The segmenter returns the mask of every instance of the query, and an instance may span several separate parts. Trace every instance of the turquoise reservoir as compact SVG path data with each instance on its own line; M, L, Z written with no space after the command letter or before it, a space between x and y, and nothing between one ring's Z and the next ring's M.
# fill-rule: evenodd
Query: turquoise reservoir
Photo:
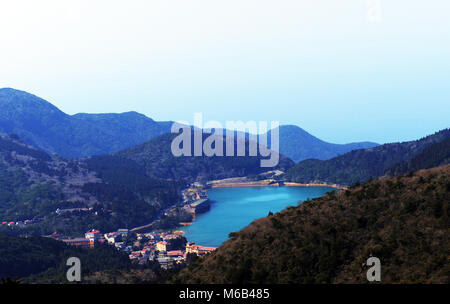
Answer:
M212 203L210 211L203 214L197 215L195 220L191 226L181 228L185 233L185 237L191 242L204 246L210 246L217 247L227 240L230 232L235 232L240 230L248 225L256 219L267 216L270 211L274 213L278 212L289 206L297 206L299 201L303 201L309 198L314 198L319 197L328 192L335 190L329 187L238 187L236 188L217 188L208 190L208 195Z

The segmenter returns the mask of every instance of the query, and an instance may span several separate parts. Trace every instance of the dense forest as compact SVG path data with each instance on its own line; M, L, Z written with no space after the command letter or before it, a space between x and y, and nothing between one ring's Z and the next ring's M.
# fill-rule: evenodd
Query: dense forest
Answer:
M90 229L95 228L104 231L113 231L119 228L131 228L141 225L147 224L157 217L161 210L178 202L180 198L179 191L184 184L151 178L133 161L110 156L101 156L81 161L66 160L26 146L16 135L0 137L0 222L19 221L32 221L28 224L20 227L9 227L3 223L0 227L0 231L21 235L46 235L56 231L68 236L79 235ZM58 209L63 211L57 213Z
M424 151L429 146L442 142L450 137L450 129L445 129L434 134L418 140L407 142L386 144L368 149L355 150L328 160L324 160L310 159L302 161L287 171L286 178L293 181L303 183L324 182L332 184L351 185L358 182L362 182L385 175L387 170L403 162L407 162ZM416 169L422 168L418 165ZM445 146L438 148L445 149ZM429 152L433 153L434 150Z
M448 138L443 141L433 144L423 150L423 152L414 157L408 161L404 161L391 168L386 171L386 175L393 176L404 174L421 169L426 169L448 164L450 163L450 138Z
M134 161L144 168L149 175L158 178L176 180L182 179L187 181L204 180L211 180L232 177L244 176L261 173L265 171L276 169L286 170L294 165L293 161L281 154L279 164L276 168L265 168L260 166L260 160L266 158L259 155L255 157L249 155L248 151L249 145L247 138L244 143L246 151L245 156L223 157L214 156L210 157L206 156L190 156L176 157L172 154L171 147L172 140L179 134L165 134L146 143L117 153L114 155L124 158L129 159ZM235 136L234 143L234 155L237 155L238 140L243 141ZM202 143L209 135L203 134ZM226 144L224 142L223 155L225 155ZM191 155L194 155L193 150L193 143L191 149ZM224 137L218 136L222 141ZM192 143L194 142L193 135L192 136Z
M339 193L331 192L323 197L304 202L297 207L290 207L281 212L255 221L241 231L230 234L230 239L216 251L205 258L195 262L172 279L174 283L367 283L365 262L371 256L377 257L381 260L382 283L449 283L450 266L448 259L450 244L448 233L450 226L450 165L442 167L424 170L393 178L383 178L352 187Z
M69 257L78 257L82 263L82 276L87 276L98 271L109 269L124 270L128 270L133 267L126 253L119 252L110 246L104 245L99 245L93 249L82 249L67 245L62 242L48 238L40 237L19 237L7 235L0 233L0 278L7 278L7 277L25 282L35 282L44 283L67 282L66 275L67 269L66 262Z

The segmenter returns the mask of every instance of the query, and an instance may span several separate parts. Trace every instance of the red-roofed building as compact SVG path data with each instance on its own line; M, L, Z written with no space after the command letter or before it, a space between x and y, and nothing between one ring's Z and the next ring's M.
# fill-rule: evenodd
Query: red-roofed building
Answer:
M203 255L211 252L217 249L216 247L208 247L196 245L193 243L187 243L186 248L186 253L194 253L198 255Z
M174 251L169 251L167 252L167 256L171 257L175 257L182 256L184 255L183 251L179 250L172 250Z

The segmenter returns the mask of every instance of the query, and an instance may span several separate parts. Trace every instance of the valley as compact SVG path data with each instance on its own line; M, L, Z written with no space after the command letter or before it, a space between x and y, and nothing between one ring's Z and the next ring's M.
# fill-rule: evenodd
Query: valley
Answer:
M448 265L444 257L449 248L447 235L449 213L448 180L450 157L450 130L444 129L418 140L380 145L367 142L344 145L334 145L321 141L297 126L281 126L279 163L270 169L260 167L262 156L249 156L250 137L246 134L233 140L234 156L174 156L170 146L177 134L169 133L171 122L157 122L137 113L67 115L44 100L28 93L10 89L0 89L0 144L0 242L15 244L2 248L2 275L28 282L64 282L63 263L68 254L79 254L91 265L85 282L213 283L362 283L364 271L358 267L365 257L375 254L384 260L385 282L445 282ZM40 263L43 267L26 266L8 267L10 261ZM193 139L208 140L208 135L190 126ZM245 144L244 156L237 156L238 140ZM96 264L97 257L104 257L108 262L103 265ZM412 274L408 274L414 262L418 265ZM49 249L54 254L46 258Z

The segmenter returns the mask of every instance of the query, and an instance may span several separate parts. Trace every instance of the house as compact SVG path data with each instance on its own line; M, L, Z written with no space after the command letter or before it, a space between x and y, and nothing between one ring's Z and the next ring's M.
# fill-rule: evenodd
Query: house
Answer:
M75 246L83 248L92 248L94 243L94 242L88 239L84 238L76 238L72 239L67 239L61 240L68 245L73 246Z
M165 269L169 269L173 267L173 259L169 257L158 257L157 260L160 265L161 268Z
M172 257L178 257L182 256L180 257L184 256L184 252L180 250L172 250L174 251L169 251L167 252L167 256Z
M101 238L101 235L99 230L94 230L94 229L85 233L85 238L87 239L94 240L94 242L97 241Z
M168 243L164 241L159 241L161 242L156 243L156 250L159 251L165 251L163 252L167 251L167 247Z
M200 256L211 252L217 249L216 247L208 247L196 245L193 243L187 243L186 246L186 254L190 253L194 253Z
M104 237L106 241L110 244L114 244L119 241L121 241L121 235L116 234L118 233L112 232L114 233L108 233L104 234Z

